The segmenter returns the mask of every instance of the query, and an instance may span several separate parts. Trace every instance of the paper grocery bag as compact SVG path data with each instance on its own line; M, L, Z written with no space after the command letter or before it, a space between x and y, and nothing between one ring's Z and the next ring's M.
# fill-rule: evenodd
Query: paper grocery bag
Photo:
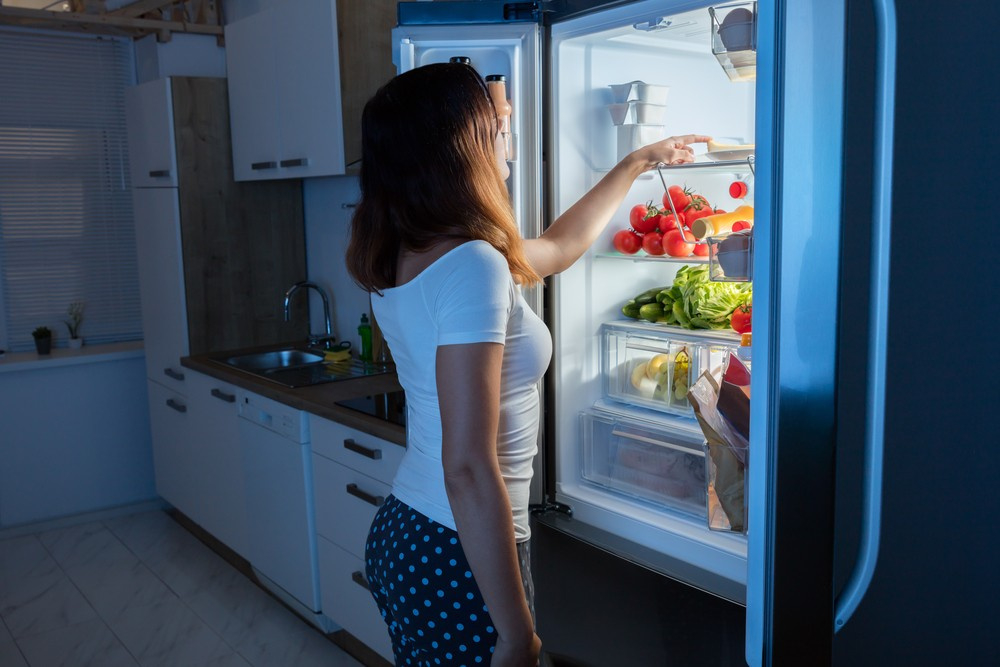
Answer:
M746 449L742 449L743 461L736 454L738 442L733 442L734 434L717 409L719 386L709 373L704 371L689 391L688 397L706 440L708 472L707 478L710 512L708 527L718 529L713 523L711 514L712 496L716 496L729 523L729 531L745 532L745 461Z

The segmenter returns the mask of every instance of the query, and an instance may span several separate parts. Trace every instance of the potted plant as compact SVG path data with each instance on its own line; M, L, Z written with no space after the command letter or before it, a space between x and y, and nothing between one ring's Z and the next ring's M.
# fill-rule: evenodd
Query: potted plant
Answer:
M83 322L84 302L77 301L70 304L67 314L69 319L64 321L68 329L70 337L69 344L70 348L78 349L82 346L83 340L79 335L79 330Z
M45 355L49 354L51 350L52 334L49 328L45 326L38 326L32 333L35 342L37 353L40 355Z

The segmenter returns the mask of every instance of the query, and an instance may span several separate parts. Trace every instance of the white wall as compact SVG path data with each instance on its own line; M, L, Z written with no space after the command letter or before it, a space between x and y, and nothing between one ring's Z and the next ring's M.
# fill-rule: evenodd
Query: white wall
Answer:
M4 527L155 499L144 358L139 349L129 356L104 354L105 360L73 362L72 352L61 351L51 359L20 363L9 357L0 368L0 408L2 427L0 454L0 526Z
M361 349L357 329L362 313L368 313L370 309L368 294L354 283L345 267L345 254L349 235L350 217L354 210L343 206L356 203L360 195L358 180L355 176L304 179L304 207L306 231L308 274L310 279L323 286L330 295L334 334L341 340L350 340L355 350ZM312 331L320 331L322 326L322 310L318 297L311 296Z

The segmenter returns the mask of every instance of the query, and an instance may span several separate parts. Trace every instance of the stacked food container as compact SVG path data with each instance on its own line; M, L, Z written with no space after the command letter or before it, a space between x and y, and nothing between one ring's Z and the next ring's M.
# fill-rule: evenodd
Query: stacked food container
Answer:
M612 121L617 127L617 151L619 160L638 148L665 138L664 130L666 106L669 87L637 81L610 85L612 102L608 106Z

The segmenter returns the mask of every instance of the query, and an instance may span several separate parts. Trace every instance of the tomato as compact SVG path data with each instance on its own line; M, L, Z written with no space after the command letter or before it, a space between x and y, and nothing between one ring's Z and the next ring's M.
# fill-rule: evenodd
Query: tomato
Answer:
M670 211L671 207L671 202L673 202L673 207L679 215L691 202L690 191L677 185L669 186L667 191L663 196L663 205L665 211Z
M631 226L638 231L638 226L642 226L642 221L646 218L649 213L648 207L642 204L638 204L633 206L629 214L629 221Z
M642 244L641 237L630 230L626 229L622 229L615 233L613 237L613 244L616 250L625 254L634 254L638 251Z
M685 225L690 227L694 220L714 214L714 210L708 204L704 199L693 199L691 204L687 207L682 215Z
M715 208L714 210L715 214L723 214L727 212L723 209L719 208Z
M744 333L751 332L751 324L752 306L748 304L742 304L734 310L731 316L731 328L738 333Z
M732 232L737 232L746 229L752 228L752 223L744 220L740 220L733 223L732 228Z
M642 236L642 248L648 255L659 256L664 254L663 237L659 232L651 232Z
M640 235L655 231L657 227L657 220L659 216L658 209L650 205L646 205L647 213L645 217L638 219L630 219L630 223L633 229Z
M670 231L676 229L676 224L674 215L671 213L662 213L658 216L658 220L657 222L660 233L664 235Z
M679 231L675 229L664 235L663 245L667 254L674 257L686 257L691 255L695 246L693 242L695 239L692 233L685 230L683 238Z
M708 256L709 252L709 248L707 243L699 243L694 246L693 251L693 255L698 256Z

